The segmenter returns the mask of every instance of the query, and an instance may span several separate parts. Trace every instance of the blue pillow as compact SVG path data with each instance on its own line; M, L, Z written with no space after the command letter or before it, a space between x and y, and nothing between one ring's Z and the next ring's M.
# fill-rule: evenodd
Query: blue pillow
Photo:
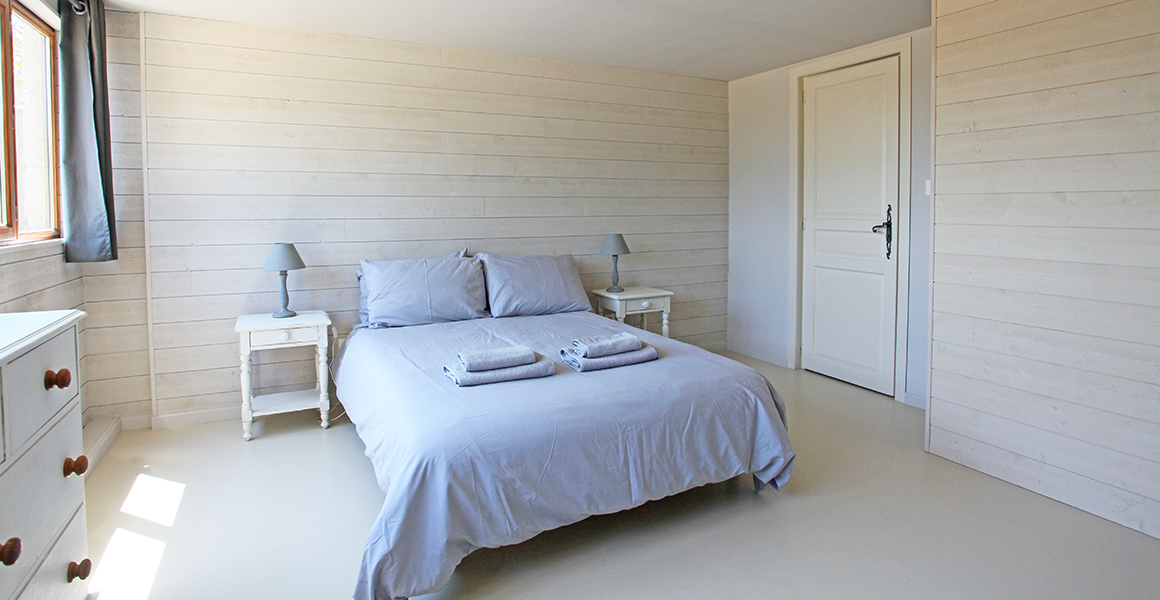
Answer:
M477 259L451 256L437 258L391 261L361 261L362 279L366 292L367 321L392 326L405 326L473 319L488 316L486 309L486 287L481 264Z
M496 317L550 314L581 311L591 311L590 303L579 276L573 257L569 255L531 256L509 256L485 254L475 255L483 263L490 313Z
M356 278L359 281L360 293L359 318L361 323L368 323L367 295L367 291L363 276L363 270L360 266L355 272ZM452 253L441 258L447 258L456 257L461 258L466 256L467 248ZM378 261L365 261L368 262L380 262Z

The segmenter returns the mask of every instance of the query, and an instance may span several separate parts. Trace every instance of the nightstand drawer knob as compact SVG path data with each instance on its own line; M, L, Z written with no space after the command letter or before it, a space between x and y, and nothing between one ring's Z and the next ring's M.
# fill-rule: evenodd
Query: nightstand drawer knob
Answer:
M652 305L651 301L646 300L641 303L643 308L648 308L652 306Z
M76 459L66 458L63 465L63 473L66 478L72 475L80 476L85 474L89 466L89 459L84 455L79 455Z
M15 564L21 555L22 547L22 543L20 539L15 537L10 539L0 547L0 563L7 566L11 566Z
M71 583L76 579L84 580L88 578L91 573L92 567L92 563L90 559L86 558L79 563L74 562L70 562L67 571L67 582Z
M283 341L289 341L291 337L291 335L289 331L283 331L280 335L280 339Z
M50 390L54 387L61 389L67 389L71 383L71 372L66 368L55 372L51 370L46 371L44 378L44 386L46 390Z

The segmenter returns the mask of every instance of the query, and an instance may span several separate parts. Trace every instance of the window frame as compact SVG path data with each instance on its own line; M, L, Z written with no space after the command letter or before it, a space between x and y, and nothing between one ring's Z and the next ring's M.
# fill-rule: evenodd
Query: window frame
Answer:
M0 0L0 72L2 80L2 96L4 104L3 143L4 177L2 183L5 187L5 213L7 220L0 220L0 247L47 240L61 237L60 146L60 123L58 32L17 0ZM22 234L19 229L14 76L15 72L13 43L12 17L18 15L50 39L50 79L52 156L51 163L53 187L51 205L53 229Z

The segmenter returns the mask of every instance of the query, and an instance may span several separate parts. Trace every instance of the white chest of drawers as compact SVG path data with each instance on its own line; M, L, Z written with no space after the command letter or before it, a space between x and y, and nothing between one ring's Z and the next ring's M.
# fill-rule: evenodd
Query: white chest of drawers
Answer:
M82 599L88 595L84 581L92 567L87 555L83 476L89 465L83 454L78 368L77 328L85 312L68 310L43 312L0 314L0 457L0 600L45 600Z

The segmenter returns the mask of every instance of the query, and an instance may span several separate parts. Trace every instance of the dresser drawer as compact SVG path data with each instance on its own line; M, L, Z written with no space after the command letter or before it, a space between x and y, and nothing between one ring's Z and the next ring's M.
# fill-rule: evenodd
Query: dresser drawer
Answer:
M298 328L290 328L279 330L274 330L254 331L250 333L251 348L256 348L262 346L275 346L283 344L298 343L317 340L317 328L313 327L300 327Z
M74 458L82 454L81 411L78 403L0 477L0 544L14 537L21 539L22 552L18 560L11 566L0 565L0 598L9 598L49 547L56 533L84 501L84 480L78 476L63 477L63 466L65 458Z
M78 394L79 382L75 329L71 327L12 360L3 370L2 392L5 423L10 435L11 447L8 452L16 452L36 432ZM68 370L71 380L63 389L54 386L49 390L45 390L45 377L48 370L58 374L63 368Z
M70 563L75 563L79 566L88 557L86 538L86 522L84 505L76 514L20 596L18 600L83 600L88 595L88 581L75 578L72 582L68 581ZM91 571L88 578L91 582Z

